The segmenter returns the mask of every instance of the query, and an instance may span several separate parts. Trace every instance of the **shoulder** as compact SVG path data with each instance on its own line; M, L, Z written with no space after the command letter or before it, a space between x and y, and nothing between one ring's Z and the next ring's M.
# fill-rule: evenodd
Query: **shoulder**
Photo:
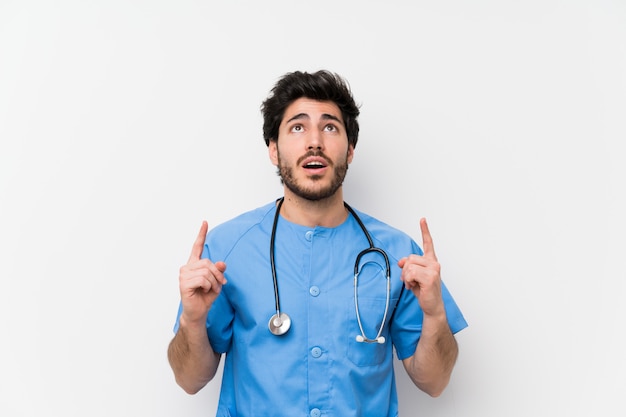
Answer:
M254 239L270 234L275 210L275 201L241 214L225 222L220 224L209 231L205 242L211 252L215 254L219 253L221 257L225 257L244 237Z
M379 236L387 236L395 238L399 238L403 240L411 240L410 236L404 232L399 229L384 222L379 219L357 209L352 208L360 218L364 225L368 230L372 237Z
M374 242L375 245L380 247L392 254L394 258L406 256L407 253L417 253L421 251L411 236L399 229L366 213L353 208L353 210L357 213Z

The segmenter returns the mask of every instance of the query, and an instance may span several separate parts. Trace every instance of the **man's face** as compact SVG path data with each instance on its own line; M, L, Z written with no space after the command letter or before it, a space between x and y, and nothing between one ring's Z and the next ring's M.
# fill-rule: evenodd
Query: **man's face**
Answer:
M277 166L279 174L286 188L297 196L310 200L320 200L332 196L341 186L353 157L354 147L349 145L341 112L335 103L328 101L319 101L301 97L287 107L279 129L278 140L270 141L269 148L270 160Z

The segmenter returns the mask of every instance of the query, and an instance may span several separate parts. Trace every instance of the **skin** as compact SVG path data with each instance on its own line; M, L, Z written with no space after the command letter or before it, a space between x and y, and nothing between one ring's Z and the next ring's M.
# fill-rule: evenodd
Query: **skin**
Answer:
M180 318L179 329L168 348L168 358L178 384L189 394L195 394L215 376L220 360L221 355L214 352L209 342L205 325L209 309L221 291L222 286L227 283L223 273L226 269L225 262L218 262L214 263L207 259L201 259L202 250L208 229L208 223L204 221L194 243L187 263L180 268L179 279L179 285L183 312Z
M269 142L268 152L270 160L278 169L283 181L285 198L280 214L291 222L307 226L337 227L349 216L343 204L342 181L354 155L354 147L349 145L340 109L332 102L300 98L287 108L279 129L278 139ZM180 268L179 285L183 307L179 330L170 343L168 357L178 383L187 393L196 393L214 377L220 361L220 355L213 351L208 340L205 323L209 309L226 283L224 275L227 264L200 258L208 227L207 223L203 222L187 263ZM407 373L418 388L432 396L439 396L448 384L458 352L456 341L449 328L442 298L440 268L426 220L421 218L420 224L423 241L424 256L410 254L398 261L398 266L402 269L401 278L406 288L411 290L417 298L424 313L422 334L414 355L402 361Z
M336 179L336 171L339 166L348 165L353 161L354 149L348 142L340 109L333 103L301 98L292 103L286 110L279 129L279 140L270 142L268 149L271 162L278 167L280 172L291 171L291 176L289 180L283 176L285 200L281 209L281 215L292 222L311 227L317 226L334 227L342 223L348 215L343 205L343 192L341 184L333 186ZM322 165L315 168L308 168L306 164L315 162ZM320 153L324 156L306 156L312 153L316 154ZM307 198L303 195L312 196L317 194L317 198Z
M458 353L458 348L456 340L449 327L442 297L441 286L441 268L434 251L433 241L425 218L421 218L420 225L423 242L423 256L412 254L399 260L397 265L402 268L401 279L405 284L405 288L412 290L418 301L424 313L422 333L415 352L412 356L403 360L404 367L414 384L423 391L434 397L439 396L448 384Z

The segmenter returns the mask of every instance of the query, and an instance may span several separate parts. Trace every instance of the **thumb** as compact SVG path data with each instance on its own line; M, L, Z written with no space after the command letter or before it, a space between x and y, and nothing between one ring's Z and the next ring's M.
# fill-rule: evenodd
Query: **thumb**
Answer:
M215 261L215 265L219 271L223 273L226 269L227 267L225 262L221 261L217 261L216 263Z

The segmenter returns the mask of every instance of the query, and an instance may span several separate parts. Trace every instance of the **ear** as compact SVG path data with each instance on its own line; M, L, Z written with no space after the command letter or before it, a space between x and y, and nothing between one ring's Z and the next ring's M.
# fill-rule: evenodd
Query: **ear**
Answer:
M354 154L354 145L352 145L350 144L348 149L347 158L347 162L349 165L352 161Z
M278 158L277 141L275 140L270 140L268 146L268 151L269 157L271 161L274 166L278 166Z

